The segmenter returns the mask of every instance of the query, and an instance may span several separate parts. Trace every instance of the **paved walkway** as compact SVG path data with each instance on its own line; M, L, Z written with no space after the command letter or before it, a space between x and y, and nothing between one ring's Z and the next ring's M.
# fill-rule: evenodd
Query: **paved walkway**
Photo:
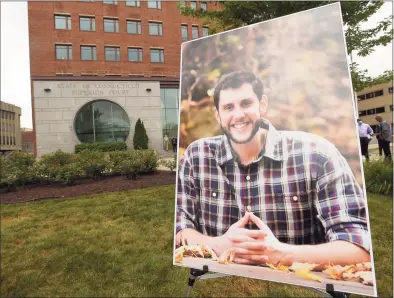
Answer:
M173 151L169 151L162 150L158 151L158 155L159 159L162 159L171 161L175 157L175 153ZM161 165L159 165L158 170L170 171L170 169ZM175 168L174 171L176 170Z

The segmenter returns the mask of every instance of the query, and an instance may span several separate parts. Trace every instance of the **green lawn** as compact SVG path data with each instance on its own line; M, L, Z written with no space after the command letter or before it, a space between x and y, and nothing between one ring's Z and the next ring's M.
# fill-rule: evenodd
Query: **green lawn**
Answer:
M114 193L110 193L84 197L1 206L1 297L20 296L72 296L76 297L87 296L93 297L136 296L181 296L185 294L189 269L172 266L174 195L174 185L163 187ZM384 196L369 195L370 214L372 225L373 245L378 278L378 296L392 296L392 200ZM192 295L201 297L206 296L266 296L317 297L313 292L296 287L250 279L233 277L226 277L218 279L196 282Z

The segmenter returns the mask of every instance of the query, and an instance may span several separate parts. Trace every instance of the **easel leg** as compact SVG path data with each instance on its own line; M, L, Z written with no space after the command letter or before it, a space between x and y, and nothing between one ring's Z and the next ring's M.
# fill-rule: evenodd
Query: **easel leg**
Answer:
M188 282L188 286L187 290L186 295L185 297L189 297L190 294L194 284L196 280L197 279L208 272L208 266L204 265L203 268L203 270L193 269L190 270L189 278Z
M331 284L327 284L326 287L326 292L334 298L348 298L350 297L350 293L338 292L334 290L334 286Z

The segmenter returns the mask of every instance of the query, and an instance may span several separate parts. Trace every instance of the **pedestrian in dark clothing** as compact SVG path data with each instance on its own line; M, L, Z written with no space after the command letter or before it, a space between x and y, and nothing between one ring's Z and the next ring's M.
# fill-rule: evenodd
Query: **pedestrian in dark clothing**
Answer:
M379 137L380 131L381 133L380 125L377 125L376 128L376 138L378 142L379 157L380 156L382 156L383 148L383 143L382 141Z
M379 136L379 138L382 142L382 147L385 157L386 160L391 161L391 156L390 143L392 139L392 129L390 124L379 115L375 117L376 121L379 122L380 131Z
M173 152L176 152L177 148L177 138L172 138L171 142L172 141Z

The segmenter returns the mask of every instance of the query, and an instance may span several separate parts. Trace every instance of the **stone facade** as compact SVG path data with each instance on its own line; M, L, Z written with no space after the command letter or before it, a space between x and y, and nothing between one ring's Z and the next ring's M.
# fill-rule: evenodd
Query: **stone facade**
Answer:
M12 104L0 101L0 152L15 151L20 151L22 148L21 118L21 108Z
M36 145L36 152L37 156L56 151L58 149L72 153L76 144L80 143L75 132L74 125L74 119L80 108L90 101L99 100L108 100L120 105L128 115L130 123L130 132L126 141L129 149L133 149L133 140L135 124L139 117L143 121L149 138L149 148L161 151L163 142L160 107L161 109L160 88L160 82L150 81L67 81L57 81L33 81L33 103L35 119Z

